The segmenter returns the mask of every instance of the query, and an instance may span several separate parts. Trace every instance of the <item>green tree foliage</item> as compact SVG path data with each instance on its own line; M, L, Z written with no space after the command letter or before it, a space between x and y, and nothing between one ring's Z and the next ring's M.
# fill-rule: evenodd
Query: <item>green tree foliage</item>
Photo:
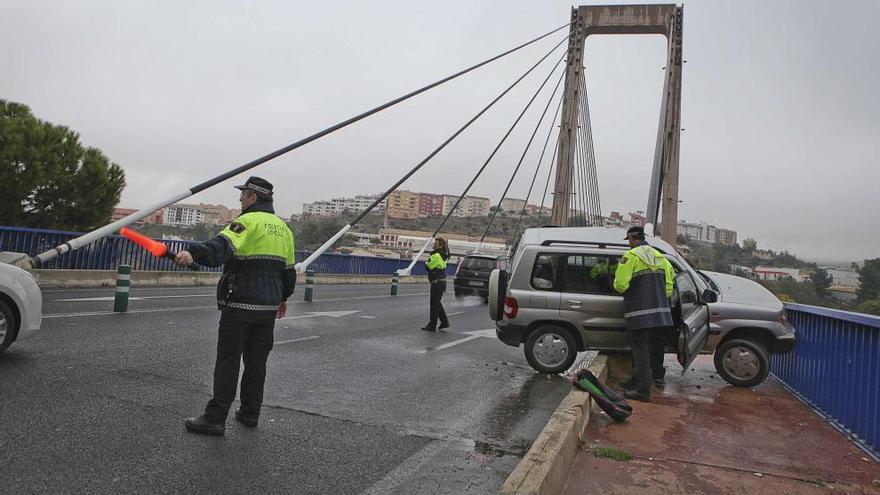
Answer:
M77 133L64 126L55 125L36 118L26 105L0 99L0 224L4 225L79 231L90 230L108 223L113 209L118 202L125 183L124 172L120 166L109 161L99 149L82 146Z
M867 314L876 315L880 316L880 298L873 298L860 303L854 309L854 311Z
M339 231L345 225L345 221L342 217L324 218L304 217L299 220L290 224L295 237L296 249L301 250L313 250L319 247L325 242ZM349 235L345 235L334 243L333 247L348 246L353 246L355 237Z
M830 295L828 289L832 284L833 279L827 271L823 269L816 269L811 273L810 279L816 294L820 299L827 299Z
M869 260L865 260L863 266L858 270L860 283L860 286L857 292L859 303L880 298L880 258L876 258Z
M751 238L747 238L743 240L743 249L748 252L753 252L758 249L757 248L757 242L755 239Z

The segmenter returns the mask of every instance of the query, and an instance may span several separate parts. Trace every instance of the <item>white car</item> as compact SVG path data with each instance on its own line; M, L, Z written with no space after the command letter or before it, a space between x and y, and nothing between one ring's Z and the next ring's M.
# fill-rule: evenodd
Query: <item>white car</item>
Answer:
M42 296L33 276L24 269L5 263L0 262L0 354L4 351L21 335L28 332L39 330L42 318Z

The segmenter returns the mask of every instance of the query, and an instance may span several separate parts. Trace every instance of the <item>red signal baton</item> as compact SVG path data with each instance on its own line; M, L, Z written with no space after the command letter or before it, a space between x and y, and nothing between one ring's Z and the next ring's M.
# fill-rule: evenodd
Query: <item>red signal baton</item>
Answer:
M166 244L156 241L126 227L120 228L120 234L132 242L142 247L157 257L165 257L174 260L177 253L168 249ZM199 264L193 263L186 267L197 272L200 269Z

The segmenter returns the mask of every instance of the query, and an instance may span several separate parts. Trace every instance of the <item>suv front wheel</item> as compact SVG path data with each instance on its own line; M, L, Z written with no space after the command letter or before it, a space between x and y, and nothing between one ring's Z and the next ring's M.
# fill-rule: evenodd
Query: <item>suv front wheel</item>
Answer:
M735 338L722 343L714 352L714 361L716 370L723 379L732 385L743 387L753 387L763 382L769 374L770 361L768 352L763 344L752 340Z
M531 332L525 342L524 351L525 357L532 368L542 373L549 373L553 374L562 372L571 367L577 355L577 349L574 339L569 331L561 326L553 325L544 325Z

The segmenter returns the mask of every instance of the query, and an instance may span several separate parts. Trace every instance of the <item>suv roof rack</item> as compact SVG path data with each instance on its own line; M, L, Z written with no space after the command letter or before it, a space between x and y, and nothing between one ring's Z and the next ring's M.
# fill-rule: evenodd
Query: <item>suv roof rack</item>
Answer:
M562 244L585 245L590 245L602 247L610 246L619 247L624 247L629 248L629 245L624 243L614 243L595 241L586 241L564 240L546 240L541 243L542 246L548 246L554 244Z
M592 241L559 240L546 240L541 243L542 246L549 246L555 244L580 245L596 246L600 248L604 248L610 246L617 247L630 248L629 244L623 243ZM667 254L665 250L657 246L649 244L650 246L664 254Z

